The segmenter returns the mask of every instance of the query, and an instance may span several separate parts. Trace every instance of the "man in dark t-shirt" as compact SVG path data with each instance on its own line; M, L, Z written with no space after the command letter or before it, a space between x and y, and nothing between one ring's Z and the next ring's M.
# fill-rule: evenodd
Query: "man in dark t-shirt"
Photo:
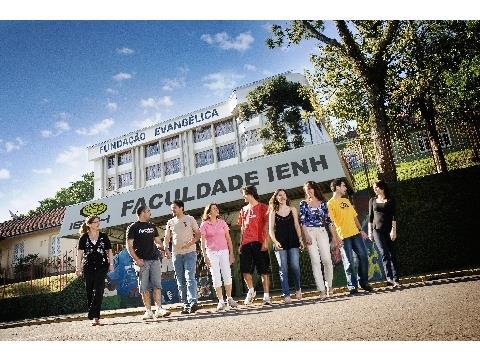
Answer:
M170 315L171 312L161 307L161 266L160 253L159 249L164 250L162 243L155 225L149 222L151 215L150 209L145 206L140 206L137 210L138 221L131 224L127 229L127 251L134 260L138 278L138 287L146 310L143 316L144 320L156 317L156 318ZM157 307L155 314L151 311L150 288L153 288L153 293L154 301Z

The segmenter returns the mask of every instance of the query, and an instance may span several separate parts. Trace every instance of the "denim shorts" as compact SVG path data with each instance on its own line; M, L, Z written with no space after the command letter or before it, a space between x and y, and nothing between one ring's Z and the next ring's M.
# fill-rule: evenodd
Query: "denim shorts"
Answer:
M144 260L144 266L140 267L137 271L138 283L139 292L144 293L151 289L161 289L161 260Z

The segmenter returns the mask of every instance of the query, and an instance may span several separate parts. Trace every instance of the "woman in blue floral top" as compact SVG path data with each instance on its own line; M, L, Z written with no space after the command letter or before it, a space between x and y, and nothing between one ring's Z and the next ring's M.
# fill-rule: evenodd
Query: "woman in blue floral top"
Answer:
M305 200L300 201L300 223L302 227L310 258L314 277L316 285L322 299L329 296L332 290L333 272L333 266L331 256L329 239L326 227L330 226L332 235L334 239L333 244L339 244L335 229L329 216L326 200L316 183L312 181L307 181L304 185ZM325 275L322 273L321 262L323 264Z

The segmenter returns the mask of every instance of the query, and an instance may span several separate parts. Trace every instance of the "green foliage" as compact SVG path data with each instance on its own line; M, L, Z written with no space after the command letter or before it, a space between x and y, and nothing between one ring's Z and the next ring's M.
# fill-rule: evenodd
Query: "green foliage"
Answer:
M400 26L400 21L335 21L339 39L324 35L324 21L294 20L284 27L272 25L273 38L267 40L267 45L272 48L285 45L298 44L303 40L314 39L319 40L318 55L312 55L311 60L315 68L314 72L307 74L319 97L318 105L323 109L314 108L316 113L322 114L323 118L333 117L335 122L334 126L327 127L330 133L335 137L342 135L354 125L361 134L368 134L373 140L377 167L385 179L392 181L396 179L396 175L386 112L387 96L386 87L389 65L393 61L392 44L397 39Z
M58 275L21 282L0 286L0 292L3 298L9 298L46 293L54 293L63 290L69 283L78 277L73 273L68 274Z
M29 211L27 216L37 215L53 209L75 204L80 202L84 202L92 199L94 195L94 184L93 186L94 173L93 172L82 175L82 180L75 181L68 188L62 188L56 193L54 197L45 199L40 201L40 205L35 209Z
M287 81L286 76L276 76L271 79L266 81L248 94L246 103L240 105L238 112L241 121L248 121L253 117L258 114L264 113L267 119L265 126L260 130L260 137L269 141L264 147L265 154L278 153L303 146L302 127L302 117L306 117L305 112L311 113L313 110L308 91L304 86L299 83ZM293 135L293 142L289 143L287 130Z
M436 171L434 161L430 155L425 155L424 157L409 161L402 162L397 165L397 170L399 181L422 177L434 174ZM447 153L445 157L449 170L461 169L477 165L479 163L472 160L472 150L467 149ZM366 179L365 170L362 168L353 173L355 188L355 192L366 188L369 186ZM378 178L378 175L376 169L368 168L368 178L371 183Z

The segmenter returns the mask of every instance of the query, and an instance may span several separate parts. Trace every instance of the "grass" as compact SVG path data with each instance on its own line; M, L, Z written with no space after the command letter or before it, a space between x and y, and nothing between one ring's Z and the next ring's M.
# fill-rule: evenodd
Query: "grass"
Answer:
M430 175L436 173L435 165L431 156L421 158L397 164L397 177L399 181ZM445 154L447 165L449 170L464 168L476 165L471 159L473 154L472 150L468 149L466 150L462 150L450 152ZM361 168L352 174L355 182L355 189L356 191L364 189L368 187L365 171ZM369 168L368 171L368 179L370 183L378 177L376 169Z

